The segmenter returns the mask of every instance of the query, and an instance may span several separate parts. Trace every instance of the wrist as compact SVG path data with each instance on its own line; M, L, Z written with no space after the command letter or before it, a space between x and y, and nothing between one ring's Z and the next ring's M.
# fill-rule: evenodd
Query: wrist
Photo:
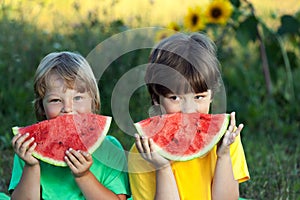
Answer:
M33 164L29 163L26 163L26 161L24 167L31 168L39 168L40 164L39 166L39 162Z
M74 174L74 172L73 175L74 175L75 179L80 180L78 179L83 179L90 176L92 174L89 169L88 171L86 171L82 173L78 174Z
M169 163L165 163L167 164L155 166L156 170L161 172L165 171L169 171L167 170L171 169L171 164Z
M223 159L231 159L230 154L230 152L226 152L225 154L225 152L221 154L217 154L217 158L218 160Z
M220 157L224 157L225 155L225 157L229 156L230 158L230 148L228 145L227 147L219 146L217 149L217 157L219 158Z

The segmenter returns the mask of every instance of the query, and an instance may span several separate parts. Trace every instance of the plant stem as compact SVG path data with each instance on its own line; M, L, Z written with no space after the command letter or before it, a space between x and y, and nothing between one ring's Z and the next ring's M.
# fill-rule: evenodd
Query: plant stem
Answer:
M268 60L265 47L260 31L258 27L258 25L256 25L256 29L257 37L259 44L260 56L261 56L263 72L264 73L264 77L266 85L267 93L269 97L272 96L272 84L269 67ZM255 12L255 10L253 6L248 0L244 0L250 8L251 12L254 17L256 17Z
M270 74L268 60L266 53L265 46L262 40L262 39L261 35L257 26L256 25L257 32L257 36L259 43L260 55L261 55L263 71L266 84L267 92L270 97L272 94L272 84Z
M296 97L295 96L294 88L293 83L294 83L293 79L292 72L289 60L287 53L283 44L282 38L280 36L276 35L275 35L278 42L280 46L281 51L285 65L287 76L287 84L288 94L286 94L286 98L292 102L294 102Z

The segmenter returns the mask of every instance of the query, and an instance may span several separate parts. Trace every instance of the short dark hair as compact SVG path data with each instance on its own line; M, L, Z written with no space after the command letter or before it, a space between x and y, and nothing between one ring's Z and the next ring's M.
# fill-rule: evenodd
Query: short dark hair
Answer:
M188 35L186 34L178 33L163 40L153 49L149 57L149 62L145 77L145 81L152 99L152 105L155 101L159 103L159 95L166 96L167 94L174 93L178 94L182 93L193 92L198 93L207 91L209 88L212 92L212 96L219 88L221 80L221 75L219 69L220 65L216 55L216 46L207 36L201 33L195 33Z

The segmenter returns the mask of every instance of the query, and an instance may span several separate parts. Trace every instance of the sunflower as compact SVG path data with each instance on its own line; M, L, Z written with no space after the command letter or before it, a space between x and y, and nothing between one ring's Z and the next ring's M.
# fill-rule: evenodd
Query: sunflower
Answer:
M204 29L206 25L206 21L203 15L201 8L198 6L191 8L188 9L188 13L187 14L184 18L184 23L185 27L191 31L197 31L202 30Z
M231 3L227 0L214 0L212 1L211 1L206 10L205 14L207 18L207 22L209 23L222 24L222 25L226 24L232 13L233 9L233 7Z
M180 25L179 24L175 22L171 22L167 27L168 28L175 31L180 31Z
M156 33L155 38L155 42L158 42L176 33L176 31L172 29L161 29L163 30L160 30Z

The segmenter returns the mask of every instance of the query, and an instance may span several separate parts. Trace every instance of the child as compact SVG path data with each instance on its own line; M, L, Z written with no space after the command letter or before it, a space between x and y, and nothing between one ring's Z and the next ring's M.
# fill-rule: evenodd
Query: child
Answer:
M231 113L231 121L222 141L211 150L206 156L183 162L171 162L153 151L153 140L135 135L136 139L135 145L132 148L128 158L129 177L132 194L134 200L169 199L208 200L213 199L231 200L239 198L239 183L249 179L249 175L244 153L240 137L240 133L243 127L242 123L236 127L235 112ZM146 72L145 79L151 98L153 106L158 114L182 112L187 113L197 112L202 113L209 113L212 102L221 85L222 80L219 70L219 63L216 56L215 47L214 43L203 34L196 33L189 35L181 34L177 34L163 40L152 51L150 55L148 68Z
M34 141L34 137L27 140L28 135L17 135L13 137L12 144L15 154L11 181L9 186L9 190L12 199L116 199L125 199L129 193L129 185L126 171L126 159L125 154L119 142L113 136L107 136L97 151L100 156L96 158L88 153L71 149L66 152L65 161L69 167L57 167L40 161L31 155L37 145ZM97 83L91 68L87 61L81 55L70 52L57 52L49 54L43 59L38 67L35 75L34 84L35 99L34 104L36 116L38 120L52 119L60 115L70 114L91 113L95 113L100 110L100 98Z

